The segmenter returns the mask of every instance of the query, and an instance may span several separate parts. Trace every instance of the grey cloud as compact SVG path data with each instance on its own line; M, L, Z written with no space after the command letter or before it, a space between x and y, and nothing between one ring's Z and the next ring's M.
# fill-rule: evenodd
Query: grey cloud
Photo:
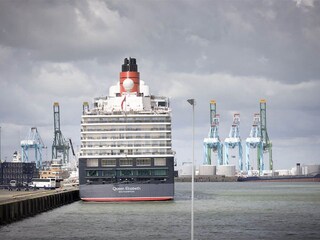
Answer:
M79 146L79 124L83 100L90 102L93 97L107 95L109 87L117 82L123 57L137 57L141 77L150 87L151 93L171 96L173 111L173 143L177 148L177 156L182 162L188 158L188 151L182 147L189 145L191 117L191 110L185 99L192 97L196 98L197 126L197 158L202 161L202 142L208 131L209 99L216 99L222 119L220 135L223 140L228 134L232 119L232 113L236 111L241 113L241 135L244 140L249 133L252 122L252 114L258 110L259 98L266 98L268 105L268 131L276 149L275 154L281 161L282 166L292 166L295 160L284 153L290 148L301 148L300 154L308 149L308 142L319 138L320 134L317 125L319 118L320 41L320 5L318 1L240 1L236 0L224 1L213 0L187 1L115 1L16 1L0 0L0 123L6 133L6 155L10 157L14 145L18 147L20 138L26 136L27 127L35 125L41 127L41 133L48 146L52 141L52 103L58 101L61 107L63 132ZM292 138L298 140L289 142L284 151L282 140ZM315 156L320 154L315 148Z
M200 1L200 5L189 1L160 1L152 4L147 1L140 1L134 5L126 1L71 1L67 2L19 1L3 1L0 14L1 44L20 49L27 49L37 59L57 61L65 61L90 58L101 58L102 62L109 62L110 56L122 56L128 53L135 54L140 53L145 57L167 63L169 71L192 72L196 71L213 72L229 72L246 76L248 71L253 75L263 75L283 81L299 82L312 78L318 78L320 66L317 59L320 49L320 43L315 40L319 34L319 5L316 1L313 7L307 12L303 11L292 1L266 1L262 2L250 1ZM199 65L199 61L204 55L206 59ZM290 73L290 80L286 79ZM15 18L10 16L20 16Z

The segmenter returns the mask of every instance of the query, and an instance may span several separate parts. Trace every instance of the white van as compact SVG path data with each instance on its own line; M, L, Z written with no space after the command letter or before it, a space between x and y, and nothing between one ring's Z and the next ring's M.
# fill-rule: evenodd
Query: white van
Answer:
M9 186L10 185L12 187L16 187L17 185L17 181L15 180L10 180Z

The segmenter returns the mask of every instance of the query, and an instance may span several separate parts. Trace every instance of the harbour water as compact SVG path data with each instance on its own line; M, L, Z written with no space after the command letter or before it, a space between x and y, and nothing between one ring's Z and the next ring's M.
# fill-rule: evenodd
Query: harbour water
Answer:
M291 239L320 239L320 183L277 183L249 182L245 183L233 182L227 183L205 182L195 184L194 229L194 239L201 239ZM191 183L175 183L175 200L168 202L107 203L88 203L79 201L11 224L0 227L0 233L1 239L94 239L151 239L155 240L162 239L190 239Z

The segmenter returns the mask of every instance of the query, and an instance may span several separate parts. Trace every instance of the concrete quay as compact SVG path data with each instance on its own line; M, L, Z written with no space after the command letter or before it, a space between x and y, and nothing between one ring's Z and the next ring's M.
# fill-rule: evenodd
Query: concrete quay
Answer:
M195 175L194 177L194 181L197 182L236 182L238 178L239 177L233 176L235 177L230 177L218 175ZM175 178L175 182L191 182L192 177L190 176L180 176Z
M21 219L32 216L36 214L50 210L79 200L79 190L76 188L72 188L68 189L45 190L27 191L16 191L0 190L0 225L8 224Z

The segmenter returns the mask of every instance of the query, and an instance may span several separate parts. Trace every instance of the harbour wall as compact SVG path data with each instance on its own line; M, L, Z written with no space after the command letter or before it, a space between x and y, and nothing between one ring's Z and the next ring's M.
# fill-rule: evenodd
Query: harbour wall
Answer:
M237 176L230 177L221 175L195 175L194 177L194 181L197 182L236 182L238 178ZM191 182L192 178L191 176L180 176L175 178L175 182Z
M0 202L0 225L8 224L21 219L32 216L70 203L80 200L79 195L79 190L70 190L58 192L48 193L44 195L36 196L30 196L26 198L20 199L12 199L4 201L5 202Z

